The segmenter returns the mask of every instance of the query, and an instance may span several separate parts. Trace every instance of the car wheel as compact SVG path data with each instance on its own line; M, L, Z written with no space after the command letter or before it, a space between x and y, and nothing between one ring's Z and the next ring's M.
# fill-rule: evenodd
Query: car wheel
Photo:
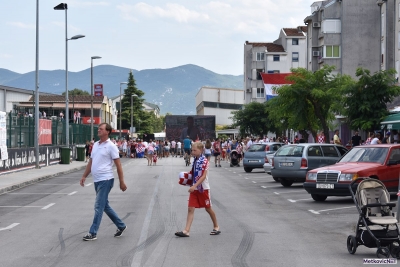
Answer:
M314 200L318 202L322 202L326 200L327 198L327 196L315 194L311 194L311 196L313 199Z
M351 254L355 254L357 247L357 242L355 236L351 235L349 235L347 239L347 248L349 253Z
M284 179L280 179L281 184L285 187L290 187L293 183L293 181L289 181Z
M244 167L245 172L250 173L252 170L252 168Z
M273 177L273 178L276 182L280 182L280 179L278 178Z

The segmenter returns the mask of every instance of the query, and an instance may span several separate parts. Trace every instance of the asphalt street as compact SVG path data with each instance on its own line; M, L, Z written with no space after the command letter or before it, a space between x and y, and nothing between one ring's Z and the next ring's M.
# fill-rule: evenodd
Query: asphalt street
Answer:
M184 229L187 214L188 188L178 184L178 172L187 170L183 158L158 159L157 166L148 166L145 159L122 159L126 183L128 187L126 192L120 191L117 179L109 198L110 204L129 227L121 238L113 238L116 228L105 214L98 233L98 239L94 241L83 241L82 236L87 233L92 221L95 195L91 177L87 178L85 188L78 185L83 170L61 175L0 195L0 266L59 266L244 266L362 266L364 258L375 258L376 249L359 247L355 255L347 253L346 240L348 235L353 233L358 216L351 197L330 197L323 203L314 202L299 183L287 189L276 182L261 169L246 174L242 167L229 167L229 163L223 161L218 169L211 163L209 175L212 201L222 233L217 236L211 236L212 224L208 214L203 210L196 210L190 237L177 237L173 234Z

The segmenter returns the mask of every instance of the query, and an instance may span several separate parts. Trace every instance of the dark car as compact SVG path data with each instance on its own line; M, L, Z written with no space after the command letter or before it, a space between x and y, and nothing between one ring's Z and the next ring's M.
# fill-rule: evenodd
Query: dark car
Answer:
M393 192L397 192L398 188L400 169L400 144L380 144L374 145L358 146L353 148L336 164L315 169L308 172L306 181L304 185L305 190L309 193L315 201L323 201L329 196L351 196L349 185L354 179L365 177L374 178L382 181L389 191ZM354 184L353 192L358 184Z
M275 180L279 180L283 186L287 187L291 186L294 182L304 182L306 179L306 175L309 170L336 163L348 150L344 147L340 145L328 144L306 143L299 144L294 144L281 147L275 154L272 163L271 174Z
M267 160L266 155L270 153L275 153L280 147L284 145L283 143L275 142L272 142L268 143L260 143L252 144L249 148L244 154L244 157L242 162L245 172L251 172L254 168L259 168L263 169L263 166L266 161Z

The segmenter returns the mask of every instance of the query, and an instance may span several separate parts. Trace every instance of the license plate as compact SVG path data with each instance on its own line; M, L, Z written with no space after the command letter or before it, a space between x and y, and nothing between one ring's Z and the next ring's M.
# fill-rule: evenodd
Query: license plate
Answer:
M293 162L281 162L280 165L282 167L292 167L293 166Z
M253 162L257 162L257 163L261 161L258 160L248 160L249 163Z
M334 189L334 184L316 184L316 188L323 189Z

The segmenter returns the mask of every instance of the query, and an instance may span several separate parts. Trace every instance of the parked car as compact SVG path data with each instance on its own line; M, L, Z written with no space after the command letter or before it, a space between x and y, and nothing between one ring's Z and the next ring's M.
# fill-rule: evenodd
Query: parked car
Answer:
M306 173L310 170L324 166L331 165L337 162L348 150L344 147L340 145L328 144L306 143L302 143L298 144L294 144L281 147L275 154L272 163L271 174L275 180L279 180L283 186L287 187L291 186L294 182L304 182L306 179Z
M374 178L382 181L389 191L393 192L397 192L398 188L400 169L400 144L380 144L376 145L358 146L353 148L336 164L315 169L308 172L306 181L304 185L305 190L309 193L315 201L324 201L329 196L350 196L349 184L357 178L366 177ZM354 184L354 193L358 184Z
M275 153L280 147L284 145L284 143L275 142L271 142L269 143L260 143L252 144L249 148L244 154L244 157L242 162L245 172L251 172L253 169L258 168L263 168L263 166L266 160L266 155L269 154Z
M264 164L263 167L265 172L269 174L271 174L272 162L274 156L276 152L269 154L266 155L266 159Z

